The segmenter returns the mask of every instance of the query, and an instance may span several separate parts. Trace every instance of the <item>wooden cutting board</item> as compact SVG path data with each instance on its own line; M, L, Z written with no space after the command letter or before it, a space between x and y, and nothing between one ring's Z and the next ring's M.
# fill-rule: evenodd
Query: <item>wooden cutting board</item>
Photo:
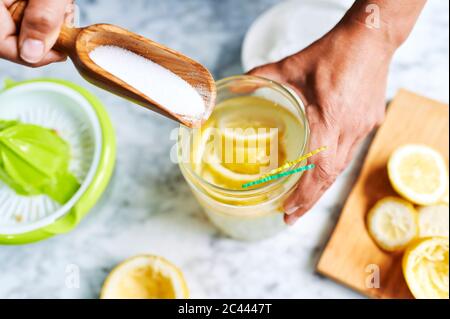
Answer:
M359 177L344 207L339 221L319 261L317 268L318 272L358 291L370 297L379 298L412 298L403 276L401 266L402 256L384 252L377 247L370 237L366 229L365 222L366 214L376 201L386 196L396 195L389 182L386 167L389 156L398 147L407 143L417 143L429 145L439 151L445 157L448 165L449 151L449 106L444 104L422 97L402 89L389 106L385 123L378 131L371 146ZM372 288L374 281L374 271L379 270L379 288Z

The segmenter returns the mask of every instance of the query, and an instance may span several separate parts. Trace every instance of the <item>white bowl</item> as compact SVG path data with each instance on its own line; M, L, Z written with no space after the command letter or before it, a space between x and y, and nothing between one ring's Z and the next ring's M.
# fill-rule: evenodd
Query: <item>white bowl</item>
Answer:
M249 71L255 67L265 64L278 61L303 49L324 35L335 26L355 0L291 0L284 1L270 9L258 18L251 26L244 40L242 52L242 64L245 71Z

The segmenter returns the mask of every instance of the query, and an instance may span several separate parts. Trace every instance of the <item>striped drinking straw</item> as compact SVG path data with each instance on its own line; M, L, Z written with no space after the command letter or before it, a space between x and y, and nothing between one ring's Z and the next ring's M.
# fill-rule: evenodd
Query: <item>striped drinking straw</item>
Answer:
M324 146L317 149L302 156L295 160L287 162L280 167L275 169L264 175L259 179L242 185L242 188L246 188L268 182L279 178L297 173L306 171L315 168L315 165L313 164L301 167L296 169L283 172L291 167L296 165L313 156L327 149L327 146Z

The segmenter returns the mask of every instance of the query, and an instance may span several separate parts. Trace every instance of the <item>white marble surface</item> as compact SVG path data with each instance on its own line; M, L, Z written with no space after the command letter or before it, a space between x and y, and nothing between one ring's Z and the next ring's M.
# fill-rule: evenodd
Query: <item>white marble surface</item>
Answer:
M70 80L88 87L102 99L108 110L117 132L118 148L117 165L113 179L103 198L76 230L71 233L29 246L13 247L0 247L0 298L96 298L106 275L114 265L126 258L141 253L157 254L168 258L183 269L194 297L221 298L358 298L360 295L314 273L315 264L337 218L356 176L364 154L364 150L315 208L293 227L277 237L256 243L241 243L223 237L208 223L190 192L177 167L169 161L169 152L172 145L168 135L176 124L84 83L69 63L32 70L0 61L0 79L8 77L20 80L38 77L56 77ZM132 1L133 7L129 6L130 1L108 0L78 0L81 10L81 23L107 22L120 25L182 51L203 63L212 70L216 78L241 73L240 58L241 43L246 30L257 16L278 1L274 0L258 0L252 1L230 0L217 1L199 0ZM389 97L400 87L406 87L436 99L448 102L449 90L449 27L448 2L444 0L431 0L424 16L421 29L414 33L410 43L402 49L392 70L389 91ZM80 287L73 289L66 285L67 273L73 264L80 269Z

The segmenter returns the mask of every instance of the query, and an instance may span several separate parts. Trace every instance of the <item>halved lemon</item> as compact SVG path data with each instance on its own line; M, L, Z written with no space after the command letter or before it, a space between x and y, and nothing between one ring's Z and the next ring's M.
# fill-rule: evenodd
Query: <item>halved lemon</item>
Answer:
M399 198L393 197L387 197L377 202L375 206L370 211L367 218L367 224L369 232L377 244L383 249L387 251L399 251L404 249L418 234L417 213L412 205L408 202Z
M412 294L419 299L449 299L449 243L448 238L435 237L424 239L410 246L405 253L403 260L403 272L407 283Z
M118 265L109 275L105 281L101 293L100 299L185 299L189 296L187 285L181 271L175 266L164 258L148 255L143 255L131 258Z
M449 237L449 206L445 204L440 204L438 205L422 207L418 209L419 215L418 222L419 220L419 236L423 238L428 237L434 237L438 236L443 237Z
M443 197L446 191L448 183L448 174L445 162L441 154L429 147L422 145L406 145L399 148L391 155L388 165L388 172L391 183L393 187L400 195L414 203L420 205L431 205L439 202Z

